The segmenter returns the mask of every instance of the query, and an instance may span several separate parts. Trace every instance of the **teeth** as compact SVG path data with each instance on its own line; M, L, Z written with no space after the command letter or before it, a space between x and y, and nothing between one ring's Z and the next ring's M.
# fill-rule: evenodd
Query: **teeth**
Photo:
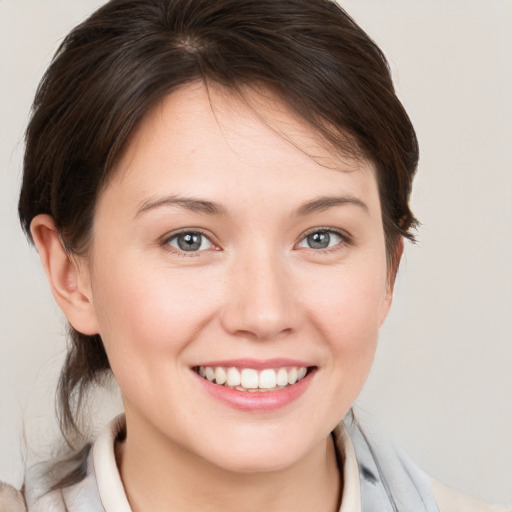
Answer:
M215 370L215 380L217 384L222 385L226 382L227 378L227 375L225 370L221 367L217 367Z
M240 379L242 387L248 389L254 389L258 388L258 372L253 369L243 369L241 373L241 379Z
M278 371L277 376L277 382L276 382L278 386L284 386L288 385L288 373L286 369L281 367Z
M298 375L297 380L301 380L305 377L307 372L307 368L303 367L299 368L298 369Z
M260 373L259 378L259 389L271 389L276 387L277 380L276 373L273 369L265 369Z
M229 368L227 372L227 385L231 387L236 387L240 385L241 381L240 374L236 368Z
M206 367L205 370L205 375L207 380L212 381L215 379L215 373L214 369L210 367Z
M296 368L294 367L290 369L290 370L288 373L288 383L291 385L295 384L297 380L298 376L298 373ZM207 374L207 379L208 377L208 372Z
M254 369L248 368L239 369L234 367L227 368L221 367L205 367L201 366L197 368L198 374L209 381L221 385L243 391L278 390L302 380L307 374L307 367L282 367L278 369L269 368L259 371Z

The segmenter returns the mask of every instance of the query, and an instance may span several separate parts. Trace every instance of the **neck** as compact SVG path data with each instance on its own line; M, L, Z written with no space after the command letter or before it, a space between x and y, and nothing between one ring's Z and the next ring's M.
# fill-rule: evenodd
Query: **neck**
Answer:
M206 512L233 512L243 510L247 512L281 512L288 509L298 512L316 510L334 512L338 511L340 495L340 476L333 441L331 436L321 442L292 466L277 471L241 473L223 469L170 442L162 443L145 433L143 443L138 443L138 431L130 426L126 439L116 447L119 468L128 499L133 512L162 511L172 508L173 512L185 512L195 510Z

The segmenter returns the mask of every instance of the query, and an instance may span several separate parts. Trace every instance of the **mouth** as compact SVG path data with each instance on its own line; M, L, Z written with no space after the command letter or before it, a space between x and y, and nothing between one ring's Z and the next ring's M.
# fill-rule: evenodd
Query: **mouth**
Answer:
M248 367L218 366L197 366L192 369L202 378L221 387L244 392L270 392L283 390L291 387L306 378L316 367L296 366L287 366L275 368L267 368L257 369Z

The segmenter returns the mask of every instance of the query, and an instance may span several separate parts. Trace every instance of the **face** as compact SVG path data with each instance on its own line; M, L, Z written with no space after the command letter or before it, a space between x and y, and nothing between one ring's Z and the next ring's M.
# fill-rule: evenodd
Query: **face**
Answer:
M292 465L324 442L355 400L371 368L379 330L390 305L384 237L377 184L372 165L337 156L323 146L310 129L270 96L250 95L253 109L224 90L191 84L174 93L148 115L131 140L110 183L100 195L95 216L92 244L86 262L91 297L98 328L122 393L130 435L158 440L225 469L237 471L273 470Z

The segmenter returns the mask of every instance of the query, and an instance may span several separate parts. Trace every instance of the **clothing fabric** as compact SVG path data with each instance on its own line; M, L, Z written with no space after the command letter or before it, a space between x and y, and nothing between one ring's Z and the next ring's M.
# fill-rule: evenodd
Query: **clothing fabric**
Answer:
M369 428L362 428L350 412L333 432L334 443L344 482L339 512L508 512L503 508L490 506L449 489L427 476L403 454ZM100 434L87 456L87 476L79 483L61 490L46 492L45 482L34 473L27 478L24 496L28 512L132 512L122 484L115 458L115 443L125 428L125 417L121 415L114 419ZM0 485L0 512L13 512L24 511L21 494Z

